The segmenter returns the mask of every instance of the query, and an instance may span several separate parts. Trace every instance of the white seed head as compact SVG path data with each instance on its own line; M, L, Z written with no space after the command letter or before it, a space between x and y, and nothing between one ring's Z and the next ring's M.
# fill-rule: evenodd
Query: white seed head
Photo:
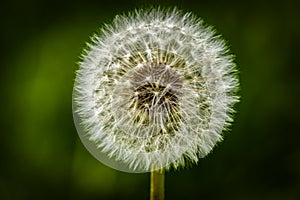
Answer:
M116 16L111 25L107 25L102 29L100 34L95 35L84 56L76 77L73 94L73 111L76 126L82 141L91 153L98 159L105 164L116 169L129 172L143 172L172 167L176 168L184 166L187 161L194 163L209 153L218 141L222 140L222 130L231 122L232 106L239 98L235 95L238 85L235 66L232 60L232 56L228 54L224 41L209 27L205 26L202 21L188 13L185 14L177 10L152 9L148 10L138 10L126 16Z

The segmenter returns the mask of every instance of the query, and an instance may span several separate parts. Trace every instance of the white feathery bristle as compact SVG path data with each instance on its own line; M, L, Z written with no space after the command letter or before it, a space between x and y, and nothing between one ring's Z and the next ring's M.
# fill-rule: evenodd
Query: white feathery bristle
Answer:
M107 25L101 30L101 34L95 35L85 54L78 70L73 93L73 110L77 129L83 142L94 156L107 165L116 169L129 172L146 172L163 168L168 169L172 167L176 168L185 166L185 161L189 160L193 163L197 163L201 157L205 157L222 138L222 131L232 120L233 111L232 107L238 100L236 93L238 86L235 65L223 40L215 34L212 28L205 26L201 20L195 17L190 13L185 14L178 10L151 9L149 10L138 10L131 14L116 16L111 25Z

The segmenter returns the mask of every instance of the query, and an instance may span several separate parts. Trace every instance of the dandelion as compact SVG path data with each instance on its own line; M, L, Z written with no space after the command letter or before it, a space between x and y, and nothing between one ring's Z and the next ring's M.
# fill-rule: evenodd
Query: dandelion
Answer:
M74 87L73 98L73 110L76 126L82 141L91 153L103 163L116 169L129 172L146 172L155 170L184 167L187 162L196 163L210 152L217 143L222 140L222 130L227 127L232 120L233 104L239 100L235 93L238 86L235 65L232 57L229 53L224 41L216 34L212 28L204 25L203 21L195 17L190 13L184 13L178 10L152 9L148 10L138 10L128 15L116 16L111 25L107 25L97 34L93 38L84 55L78 71Z

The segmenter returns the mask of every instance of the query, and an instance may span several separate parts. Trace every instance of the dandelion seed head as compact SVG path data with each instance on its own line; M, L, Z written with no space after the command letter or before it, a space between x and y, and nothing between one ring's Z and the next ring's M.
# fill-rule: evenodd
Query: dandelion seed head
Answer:
M101 30L101 34L95 35L80 65L75 82L73 96L73 110L76 127L83 142L91 153L103 163L116 169L129 172L145 172L165 168L184 166L186 158L195 164L212 150L216 143L222 140L222 130L229 125L233 111L232 107L239 98L234 94L239 84L235 74L235 66L223 40L215 34L212 28L205 26L203 22L189 13L185 14L178 10L151 9L149 10L138 10L133 14L116 16L111 25L107 25Z

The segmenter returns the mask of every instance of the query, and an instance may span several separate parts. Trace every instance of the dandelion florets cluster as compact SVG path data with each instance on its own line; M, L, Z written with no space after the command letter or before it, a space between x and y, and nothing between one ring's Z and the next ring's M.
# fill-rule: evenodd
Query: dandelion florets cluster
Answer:
M152 9L150 10L138 10L134 13L122 16L117 16L110 25L105 26L99 33L95 35L85 54L78 70L73 93L73 105L77 128L81 138L93 155L106 164L119 170L135 172L144 172L164 168L185 166L186 159L195 163L210 152L217 142L222 140L222 130L231 122L232 106L239 99L235 94L238 84L235 72L235 66L223 40L211 28L204 25L202 21L188 13L184 14L176 9L170 10Z

